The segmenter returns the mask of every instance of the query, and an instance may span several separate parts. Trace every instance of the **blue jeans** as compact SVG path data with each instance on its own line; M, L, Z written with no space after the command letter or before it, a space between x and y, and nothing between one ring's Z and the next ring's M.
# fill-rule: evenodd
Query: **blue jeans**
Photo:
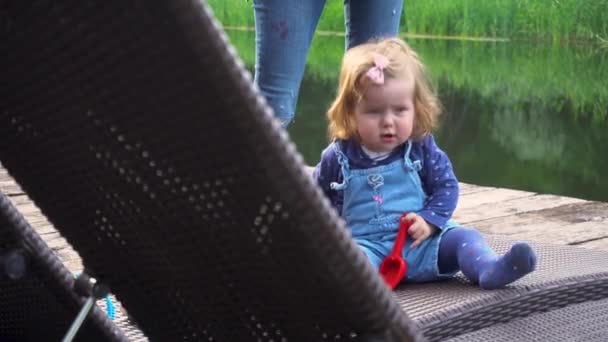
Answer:
M285 128L291 122L294 116L300 85L302 80L308 51L326 0L254 0L256 44L255 82L273 109L276 116ZM344 0L344 7L346 34L346 49L374 38L397 35L404 0Z

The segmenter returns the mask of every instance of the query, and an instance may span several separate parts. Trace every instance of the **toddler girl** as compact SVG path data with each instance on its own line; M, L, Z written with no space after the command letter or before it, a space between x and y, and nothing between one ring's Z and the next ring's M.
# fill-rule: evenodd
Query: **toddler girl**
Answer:
M534 271L537 256L527 243L515 243L504 256L498 256L487 244L477 230L459 226L450 219L458 201L458 183L447 155L437 146L431 133L440 111L440 103L429 82L422 63L415 52L402 40L391 38L361 45L348 50L343 59L337 96L328 112L329 132L332 143L322 152L321 159L313 174L316 180L351 230L353 237L375 267L391 252L397 233L399 219L404 212L408 213L405 219L413 221L402 255L408 264L408 272L404 281L419 282L430 281L453 276L459 269L471 281L486 289L500 288Z

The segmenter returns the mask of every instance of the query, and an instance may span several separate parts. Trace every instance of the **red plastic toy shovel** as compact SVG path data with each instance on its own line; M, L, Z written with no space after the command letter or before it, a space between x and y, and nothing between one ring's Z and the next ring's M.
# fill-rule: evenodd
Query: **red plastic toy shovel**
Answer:
M412 225L413 221L408 221L404 220L405 214L399 219L399 228L396 240L391 254L386 257L380 265L379 272L387 284L393 290L405 276L408 268L407 264L402 256L402 251L407 236L408 228Z

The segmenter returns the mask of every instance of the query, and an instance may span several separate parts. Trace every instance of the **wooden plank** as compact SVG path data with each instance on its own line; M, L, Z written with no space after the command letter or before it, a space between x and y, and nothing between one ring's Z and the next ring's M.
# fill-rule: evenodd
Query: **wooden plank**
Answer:
M477 207L484 204L504 202L509 200L533 196L536 194L517 190L506 189L502 188L495 188L488 191L473 193L469 195L465 195L460 197L457 209L464 209Z
M57 232L57 231L54 226L47 222L45 223L38 223L34 228L38 233L39 234L45 234Z
M15 205L20 212L24 215L29 214L36 214L40 215L40 209L32 203L30 202L31 203L26 203Z
M459 192L460 196L469 195L481 192L490 191L495 189L497 188L492 187L480 186L472 184L464 183L459 183Z
M513 194L513 198L507 199L510 195L506 192L503 197L498 196L490 197L484 193L477 198L473 197L471 200L463 198L462 203L457 209L454 215L454 219L461 224L473 224L478 225L478 221L485 220L545 209L558 207L563 205L587 202L584 200L567 197L563 197L552 195L525 195L531 193L524 193L523 197L517 197L517 194Z
M11 196L21 194L25 193L24 192L11 176L8 174L7 170L3 168L0 163L0 191L6 195Z
M6 195L9 196L24 194L21 188L15 184L0 184L0 191Z
M602 239L594 240L579 244L575 245L577 246L590 249L595 249L608 251L608 238L604 238Z
M83 263L79 260L66 260L68 261L64 261L64 265L71 273L75 274L79 274L83 272L84 268Z
M507 235L513 238L525 240L532 240L562 244L578 244L587 241L608 238L608 203L592 202L581 202L546 209L522 213L476 222L475 227L484 233L493 234Z
M73 249L66 248L62 248L57 250L56 254L64 261L76 261L81 262L81 260L79 256Z
M33 228L37 230L39 226L46 226L51 225L48 220L44 217L40 215L27 214L29 215L24 215L24 216L26 220Z
M32 200L26 195L24 194L20 194L18 195L14 195L9 197L10 201L16 206L20 205L24 205L33 204Z
M69 247L71 250L71 246L69 246L67 242L62 236L57 233L53 234L46 234L44 235L45 239L44 238L45 241L51 249L56 250L67 248Z
M520 223L518 219L512 221L511 217L508 217L497 225L495 221L491 228L484 225L486 222L482 221L474 227L485 233L500 235L507 235L512 238L520 240L532 240L542 242L561 244L580 244L592 240L608 238L608 232L606 228L608 224L608 219L598 222L587 222L565 225L561 222L551 221L531 221L523 223L525 225L517 225Z
M0 188L9 187L18 187L18 186L14 180L12 180L8 174L5 174L1 175L0 173Z

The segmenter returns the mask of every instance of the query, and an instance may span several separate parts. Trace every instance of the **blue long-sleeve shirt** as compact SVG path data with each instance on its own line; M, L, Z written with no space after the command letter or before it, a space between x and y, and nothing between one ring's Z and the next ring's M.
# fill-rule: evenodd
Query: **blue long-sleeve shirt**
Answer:
M422 167L419 173L423 189L427 197L423 209L416 213L424 218L427 222L436 226L440 229L444 227L456 208L459 194L458 182L453 171L451 163L448 157L436 144L432 135L428 135L420 141L412 141L412 147L410 153L410 158L413 162L420 161ZM343 201L343 191L330 189L330 183L335 182L341 183L343 179L342 172L335 153L330 145L321 153L321 158L312 175L336 209L341 214ZM404 156L405 143L398 147L385 159L378 161L371 160L362 149L359 143L352 139L337 141L341 149L348 158L350 169L363 169L388 164Z

